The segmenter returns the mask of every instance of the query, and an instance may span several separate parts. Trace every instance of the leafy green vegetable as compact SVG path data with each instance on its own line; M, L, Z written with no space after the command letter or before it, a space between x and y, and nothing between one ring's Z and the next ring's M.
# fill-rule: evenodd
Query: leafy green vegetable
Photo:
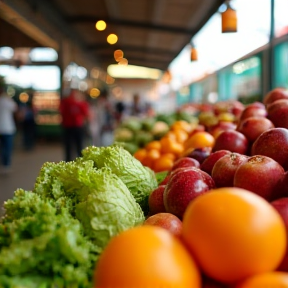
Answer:
M168 173L168 171L165 171L161 172L155 173L158 185L164 180Z
M107 167L111 169L113 173L119 177L122 180L134 197L136 201L141 207L145 214L148 210L148 198L151 192L157 187L157 183L155 175L153 171L147 167L145 167L127 151L122 147L118 145L113 145L106 147L94 147L92 146L88 147L82 151L84 161L85 160L93 160L96 168Z
M65 208L58 210L49 201L41 199L39 195L19 188L15 193L15 197L3 205L7 212L0 226L0 281L9 281L3 275L10 277L24 277L32 274L51 278L58 277L62 279L66 285L73 284L83 285L83 287L88 287L95 262L99 253L92 243L83 234L83 228L79 221L71 216ZM13 211L17 211L18 206L20 209L13 220ZM28 204L27 210L23 207Z
M47 163L43 165L37 178L33 191L16 190L13 198L4 203L5 213L0 222L0 287L39 288L61 287L82 288L91 287L92 276L95 265L99 256L111 238L122 231L140 224L144 221L144 214L140 206L148 208L148 197L151 191L158 185L153 171L145 167L122 147L116 145L103 148L90 147L83 151L83 156L71 162Z

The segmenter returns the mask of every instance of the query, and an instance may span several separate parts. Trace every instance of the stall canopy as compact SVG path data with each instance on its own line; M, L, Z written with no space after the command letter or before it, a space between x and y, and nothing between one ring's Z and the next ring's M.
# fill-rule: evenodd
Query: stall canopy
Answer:
M24 25L17 25L17 21L3 19L7 12L0 14L1 19L0 28L0 46L49 46L55 46L56 50L61 48L61 41L65 38L69 39L96 65L106 69L109 64L115 64L113 53L116 49L121 49L124 53L124 57L128 59L129 64L137 65L166 70L171 62L191 39L218 9L225 0L140 0L136 1L128 0L99 0L95 1L87 0L67 0L8 0L0 3L3 9L4 5L12 9L36 28L40 30L38 34L29 32L29 36L18 35ZM107 24L107 28L103 31L97 31L94 24L99 20L104 20ZM118 37L118 42L113 45L107 44L107 36L111 33L115 33ZM46 35L40 38L40 31Z

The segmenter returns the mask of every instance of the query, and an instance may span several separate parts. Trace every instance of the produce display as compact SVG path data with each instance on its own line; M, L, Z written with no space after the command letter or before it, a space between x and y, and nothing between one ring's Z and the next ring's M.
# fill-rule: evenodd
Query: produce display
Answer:
M162 137L169 131L170 127L174 122L182 120L191 123L197 122L197 117L194 116L194 113L182 111L177 112L168 114L159 114L154 117L145 118L141 118L132 116L127 118L115 129L114 134L114 138L115 142L120 142L123 147L133 155L138 149L145 147L144 146L148 143L154 140L158 140Z
M83 150L83 156L71 162L45 163L41 169L33 191L26 191L19 189L15 192L14 197L4 204L5 214L0 225L0 287L91 287L93 270L99 256L111 238L123 231L143 223L145 219L144 212L148 207L148 198L151 190L157 187L157 182L154 174L150 169L143 166L125 150L117 145L109 147L89 147Z
M285 114L288 99L285 89L276 89L265 96L263 103L257 102L244 106L237 101L218 103L213 107L199 113L199 121L175 120L169 126L169 130L157 140L153 139L135 152L133 157L121 143L106 147L88 147L82 151L83 156L71 162L45 163L38 176L33 191L17 190L13 198L5 202L5 214L0 224L0 287L64 287L131 288L161 287L174 288L265 288L288 287L288 132ZM276 107L279 102L277 122L270 116L271 106Z

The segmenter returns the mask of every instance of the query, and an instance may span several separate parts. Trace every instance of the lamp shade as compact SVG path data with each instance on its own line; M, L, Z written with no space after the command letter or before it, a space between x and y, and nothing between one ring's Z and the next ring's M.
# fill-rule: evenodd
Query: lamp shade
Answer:
M196 49L193 45L191 48L190 60L193 61L197 61L198 59L198 54Z
M227 5L227 9L223 12L221 16L222 18L222 33L238 32L237 31L237 15L235 10L231 8L230 4L228 3Z

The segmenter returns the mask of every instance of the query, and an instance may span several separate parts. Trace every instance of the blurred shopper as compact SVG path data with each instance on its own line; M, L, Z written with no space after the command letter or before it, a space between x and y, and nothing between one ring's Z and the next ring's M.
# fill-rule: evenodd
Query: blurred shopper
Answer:
M115 123L116 127L121 123L124 117L125 109L126 109L125 104L121 101L120 101L115 104L115 114L114 112L115 118Z
M131 110L130 114L133 116L143 116L144 113L145 115L145 108L141 102L140 99L140 95L138 94L134 94L133 97L133 101L131 106Z
M63 137L64 143L65 157L65 161L69 161L74 160L73 153L76 148L76 156L79 157L81 156L81 152L83 148L85 133L85 125L88 120L89 114L89 106L87 101L85 101L83 93L75 89L72 89L70 95L62 100L60 104L60 112L62 116Z
M23 143L23 148L28 151L33 149L35 144L36 136L36 125L34 112L33 108L32 103L33 102L29 101L28 102L21 106L19 110L22 131Z
M16 131L16 127L14 119L14 115L17 110L17 104L4 92L4 88L0 86L0 144L1 162L1 166L0 170L2 174L10 172L11 162L13 147L13 141L14 135Z

